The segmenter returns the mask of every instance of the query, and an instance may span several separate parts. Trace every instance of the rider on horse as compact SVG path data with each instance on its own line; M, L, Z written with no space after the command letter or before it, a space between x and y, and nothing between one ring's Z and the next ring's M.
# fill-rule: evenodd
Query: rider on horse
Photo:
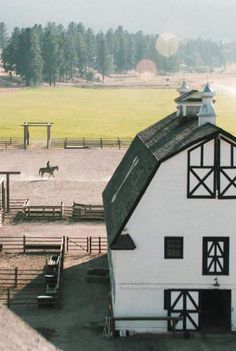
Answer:
M51 166L49 161L47 161L47 169L51 170Z

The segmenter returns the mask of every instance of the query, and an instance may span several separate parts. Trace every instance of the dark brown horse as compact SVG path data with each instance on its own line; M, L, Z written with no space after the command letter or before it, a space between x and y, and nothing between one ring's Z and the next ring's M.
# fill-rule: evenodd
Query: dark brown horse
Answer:
M39 176L40 174L42 178L44 175L44 173L48 173L50 178L50 176L53 176L54 178L54 171L57 170L58 172L59 168L58 166L55 166L51 167L44 167L39 169Z

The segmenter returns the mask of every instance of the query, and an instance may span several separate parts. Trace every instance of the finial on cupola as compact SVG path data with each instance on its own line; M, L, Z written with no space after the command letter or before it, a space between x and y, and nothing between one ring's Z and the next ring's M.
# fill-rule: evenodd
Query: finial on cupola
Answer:
M201 93L202 99L202 104L199 111L198 116L198 125L201 126L207 123L216 124L216 115L213 104L213 98L215 94L214 90L210 87L209 83L207 82L203 89Z
M177 91L179 92L180 96L188 92L189 90L190 92L190 89L185 80L183 80L181 84L178 86Z

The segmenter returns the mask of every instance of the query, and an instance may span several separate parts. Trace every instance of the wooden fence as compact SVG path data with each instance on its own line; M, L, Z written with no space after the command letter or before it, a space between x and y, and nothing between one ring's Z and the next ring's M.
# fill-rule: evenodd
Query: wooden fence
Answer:
M4 210L2 209L0 209L0 223L3 223L4 221Z
M66 237L66 240L65 251L71 253L78 251L82 251L87 253L89 254L93 254L97 253L99 254L107 252L107 238L105 237L94 237L90 236L88 237L79 237L81 238L75 237Z
M29 205L28 203L22 207L24 219L28 220L33 219L53 219L51 220L63 219L64 215L64 204L62 201L61 204L57 206L51 205L45 206L39 205Z
M23 139L21 138L3 137L1 137L0 140L0 149L18 148L23 148Z
M10 307L10 305L29 305L37 303L37 295L43 292L44 282L44 278L42 273L42 269L27 270L16 268L9 269L1 268L0 271L0 304L4 304Z
M103 205L94 205L88 204L90 205L75 203L74 201L72 208L72 219L75 220L84 220L91 219L100 220L104 220L104 209Z
M50 143L50 147L53 148L75 149L84 148L101 148L99 149L108 148L128 148L131 143L133 139L131 138L119 138L121 137L114 138L92 138L81 137L77 138L51 138ZM0 137L0 149L19 148L23 148L23 138L11 137Z
M59 250L56 255L50 256L49 260L46 260L46 265L41 269L20 269L17 267L9 269L4 268L0 268L0 304L5 304L9 307L12 305L28 305L37 304L38 306L47 305L54 305L60 301L60 289L61 275L64 265L65 241L64 237L60 240Z
M120 148L118 149L130 147L129 146L133 139L131 138L88 138L83 137L79 138L55 138L51 139L51 147L58 148L72 149L89 148L101 148L99 149L108 148Z
M26 254L30 252L38 252L45 253L59 251L61 243L62 237L44 236L2 236L0 239L0 247L3 252L8 253L22 253ZM91 254L99 254L107 252L107 238L99 236L95 237L94 236L80 237L65 236L64 239L65 245L64 249L66 254L78 254L78 252L85 252L90 255Z

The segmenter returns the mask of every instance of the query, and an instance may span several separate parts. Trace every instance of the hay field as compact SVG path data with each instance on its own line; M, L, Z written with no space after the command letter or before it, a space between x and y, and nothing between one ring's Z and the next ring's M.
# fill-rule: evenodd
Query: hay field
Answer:
M0 93L0 137L22 137L22 127L19 126L25 121L47 121L54 122L52 133L52 137L132 137L139 131L167 115L175 110L175 105L173 100L177 95L176 89L123 88L117 89L111 88L99 89L77 88L71 87L61 88L47 88L44 87L35 89L27 89L16 91L2 90ZM236 132L236 93L223 89L218 89L216 99L216 110L219 118L217 124L227 130L235 134ZM31 130L31 136L37 139L41 139L45 137L45 131L35 128Z

